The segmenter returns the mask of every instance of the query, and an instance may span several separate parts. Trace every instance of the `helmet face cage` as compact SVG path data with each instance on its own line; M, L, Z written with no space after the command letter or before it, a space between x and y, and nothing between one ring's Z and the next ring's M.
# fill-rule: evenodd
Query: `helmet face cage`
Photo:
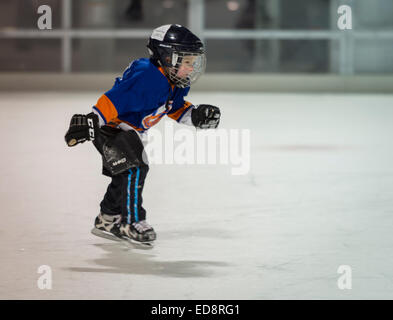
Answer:
M165 74L169 80L171 82L178 87L183 88L187 87L196 82L205 69L206 65L206 58L203 44L199 38L186 28L176 23L171 25L165 25L154 29L147 45L151 58L159 64L164 70Z
M206 66L206 58L205 53L200 53L181 51L175 51L172 53L171 62L172 66L165 66L164 68L171 82L175 84L177 87L184 88L189 86L197 81L200 76L204 73ZM183 76L179 75L179 71L182 65L184 57L193 57L192 70Z

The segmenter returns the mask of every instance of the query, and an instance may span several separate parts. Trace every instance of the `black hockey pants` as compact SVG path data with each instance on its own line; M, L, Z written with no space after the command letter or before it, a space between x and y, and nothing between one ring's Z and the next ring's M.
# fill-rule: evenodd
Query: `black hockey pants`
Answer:
M100 204L101 212L110 215L114 215L121 214L123 223L130 223L145 220L146 218L146 211L142 206L142 195L145 179L149 169L147 163L140 166L132 168L116 175L112 175L107 168L103 167L103 174L111 178L112 180L108 187L103 199ZM108 136L119 133L119 129L118 129L105 126L100 129L105 131L105 135L99 134L94 141L94 144L98 151L102 154L102 148L105 141ZM130 147L140 151L143 146L139 138L134 139L129 142ZM138 157L142 158L142 154L139 151Z
M113 215L121 213L122 217L122 222L130 224L129 223L145 220L146 216L146 212L142 205L142 194L144 183L148 170L148 166L143 166L130 169L126 172L113 176L112 175L112 180L108 187L103 199L100 205L102 213Z

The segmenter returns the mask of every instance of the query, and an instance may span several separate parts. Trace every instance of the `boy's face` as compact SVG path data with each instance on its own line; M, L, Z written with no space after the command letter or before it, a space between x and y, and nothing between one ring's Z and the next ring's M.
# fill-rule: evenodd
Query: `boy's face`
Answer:
M182 58L182 62L180 66L176 75L177 76L184 79L185 78L194 70L194 64L197 58L196 56L185 56Z

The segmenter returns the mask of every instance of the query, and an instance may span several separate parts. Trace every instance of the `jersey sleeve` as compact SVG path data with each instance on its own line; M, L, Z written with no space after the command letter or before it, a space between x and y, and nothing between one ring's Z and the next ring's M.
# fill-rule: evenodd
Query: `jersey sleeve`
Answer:
M185 92L183 92L180 94L176 95L173 102L173 106L172 110L168 113L168 116L179 123L185 124L188 125L193 125L191 119L191 113L194 106L192 103L184 100L184 96L186 96L189 90L189 88L187 88Z

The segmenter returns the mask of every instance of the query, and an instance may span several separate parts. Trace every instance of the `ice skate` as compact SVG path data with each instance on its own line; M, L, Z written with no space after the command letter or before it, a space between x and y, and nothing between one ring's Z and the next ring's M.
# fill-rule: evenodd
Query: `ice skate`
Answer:
M120 226L119 224L121 219L121 215L109 215L101 213L96 217L95 222L95 226L91 231L91 233L97 236L105 238L110 240L119 241L121 240L120 235Z
M144 220L143 221L135 222L131 224L120 224L120 236L125 240L133 244L140 245L144 247L152 247L153 243L156 238L156 234L153 228Z

